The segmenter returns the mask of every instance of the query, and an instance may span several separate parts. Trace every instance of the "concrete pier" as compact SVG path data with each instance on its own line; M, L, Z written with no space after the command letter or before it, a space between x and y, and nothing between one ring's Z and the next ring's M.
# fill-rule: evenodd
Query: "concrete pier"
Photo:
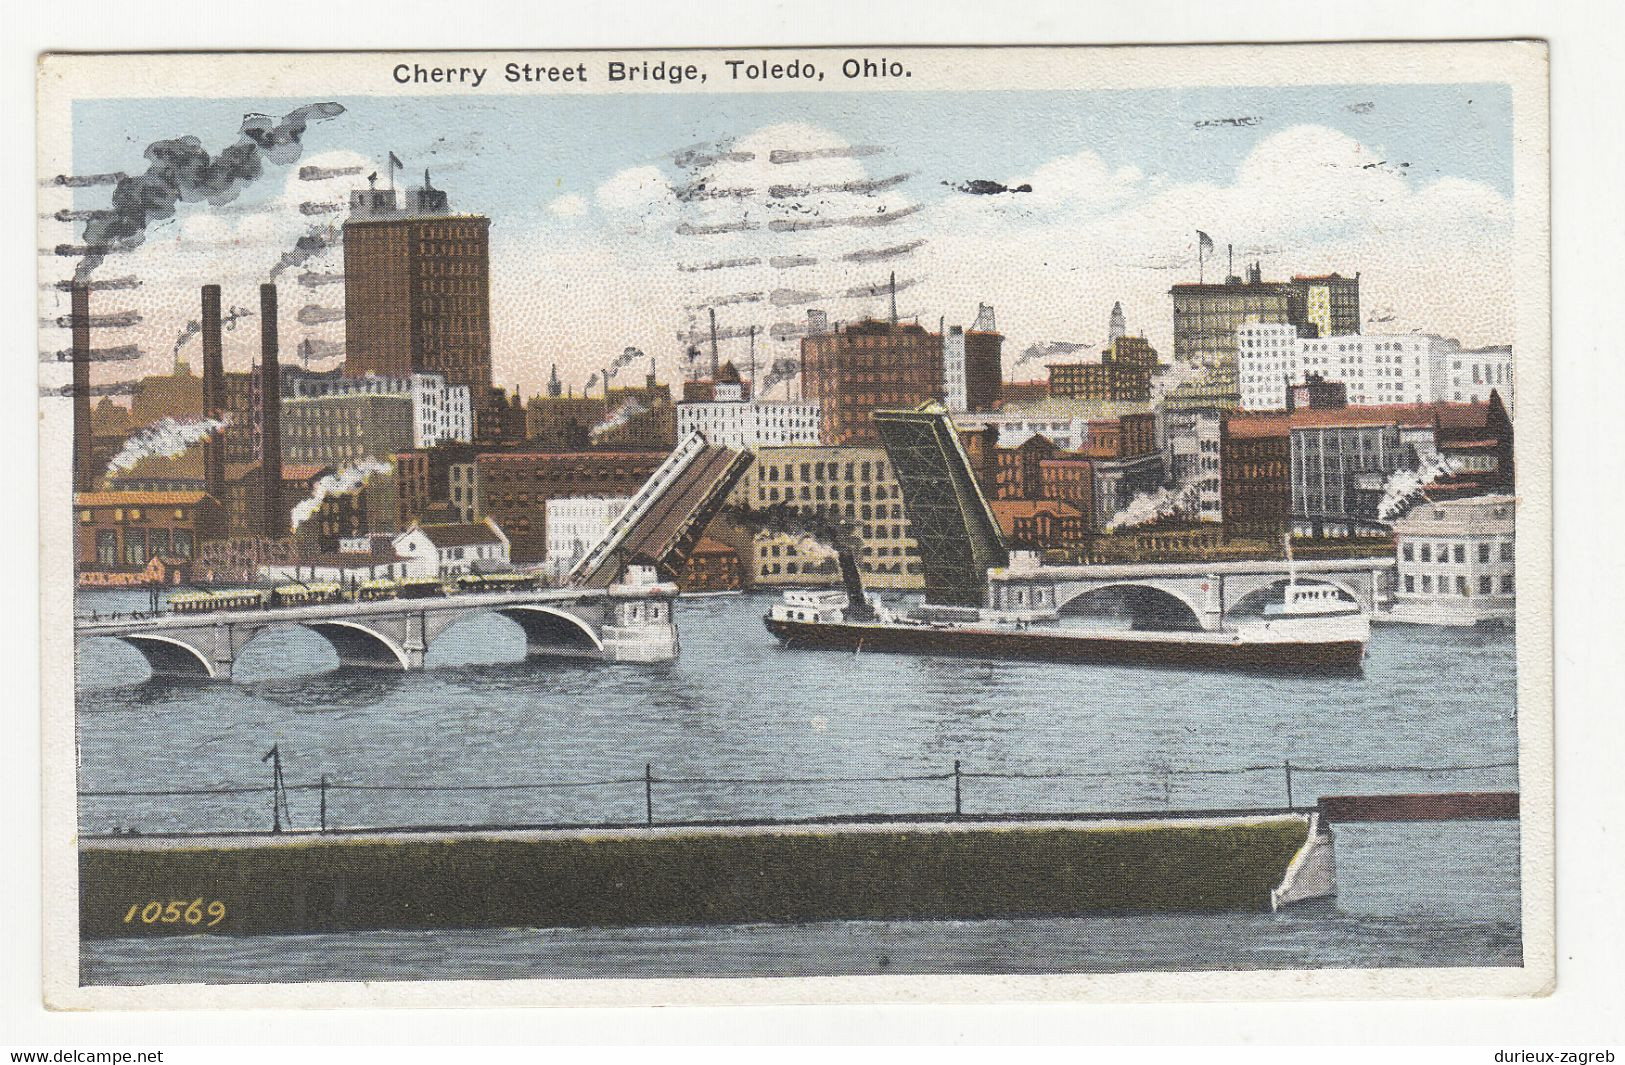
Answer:
M1308 814L1286 812L1182 817L998 819L961 818L617 828L265 834L203 837L105 837L83 840L80 852L81 934L86 938L210 933L253 934L390 929L684 925L860 919L964 919L1168 911L1269 910L1290 866L1311 838Z

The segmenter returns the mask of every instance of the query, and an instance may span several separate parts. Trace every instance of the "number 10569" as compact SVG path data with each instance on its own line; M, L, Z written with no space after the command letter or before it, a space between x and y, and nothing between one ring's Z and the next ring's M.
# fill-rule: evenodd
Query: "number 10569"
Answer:
M205 927L212 927L220 923L226 915L226 907L223 901L198 898L191 900L148 901L133 903L123 919L125 924L183 924Z

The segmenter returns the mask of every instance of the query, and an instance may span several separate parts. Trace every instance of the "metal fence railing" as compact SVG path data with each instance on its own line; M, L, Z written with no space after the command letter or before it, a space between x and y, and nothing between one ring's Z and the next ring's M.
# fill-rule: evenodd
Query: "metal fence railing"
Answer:
M972 770L959 761L933 772L780 776L662 776L647 762L642 773L585 779L455 783L412 781L359 782L323 775L304 783L287 783L279 748L265 754L270 770L265 784L183 788L80 790L81 822L94 812L105 815L82 828L89 834L139 833L136 822L158 823L163 833L202 831L200 816L176 817L162 805L128 800L203 800L211 807L242 802L232 815L211 820L245 831L425 830L463 828L578 828L632 825L886 819L922 816L991 817L1215 811L1274 811L1312 808L1316 799L1303 789L1303 779L1392 778L1459 779L1468 774L1503 774L1518 767L1513 761L1458 764L1331 765L1283 761L1233 766L1181 766L1158 764L1138 769ZM1057 809L1032 787L1050 781L1049 796L1065 797L1064 781L1109 786L1106 795L1126 800ZM812 815L784 801L785 788L839 789L836 810ZM1175 806L1175 786L1194 780L1208 782L1197 806ZM870 796L893 798L890 809L854 808L854 786L870 786ZM583 793L592 797L587 806L538 803L539 797ZM1240 787L1214 788L1213 781L1239 781ZM299 796L300 815L295 818L291 796Z

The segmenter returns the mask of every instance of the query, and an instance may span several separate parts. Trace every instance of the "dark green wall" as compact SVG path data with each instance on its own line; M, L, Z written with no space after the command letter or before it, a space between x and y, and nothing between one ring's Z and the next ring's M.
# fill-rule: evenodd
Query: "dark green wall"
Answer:
M98 841L81 848L81 931L85 938L198 932L197 925L124 923L132 904L222 900L227 916L208 932L260 933L402 928L676 925L879 918L969 918L1172 910L1262 909L1307 833L1302 819L1260 823L1178 827L964 826L949 832L912 829L788 831L603 832L544 838L315 837L233 847L151 849Z

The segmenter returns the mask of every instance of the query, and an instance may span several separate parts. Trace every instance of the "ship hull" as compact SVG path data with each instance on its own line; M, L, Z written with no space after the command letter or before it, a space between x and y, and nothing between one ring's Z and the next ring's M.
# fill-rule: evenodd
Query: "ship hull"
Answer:
M1364 652L1364 642L1356 639L1247 641L1225 633L1097 633L1036 628L1003 630L971 626L925 626L873 623L794 621L770 616L764 619L767 629L788 648L948 656L987 659L1012 659L1210 670L1215 669L1298 674L1359 673Z

